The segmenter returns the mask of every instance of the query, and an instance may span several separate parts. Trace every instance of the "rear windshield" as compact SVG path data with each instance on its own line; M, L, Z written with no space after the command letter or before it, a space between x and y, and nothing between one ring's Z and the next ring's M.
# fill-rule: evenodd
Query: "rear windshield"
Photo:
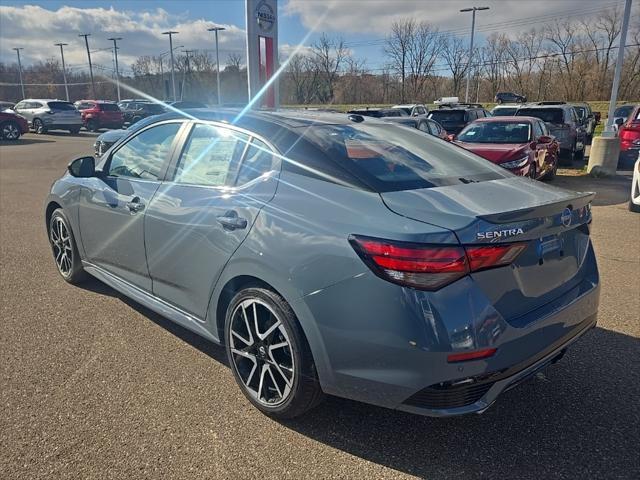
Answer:
M628 117L632 111L634 107L632 106L623 106L616 108L614 112L614 117Z
M512 108L496 108L491 111L492 115L495 116L510 116L515 115L518 109L518 107L514 107Z
M441 123L464 123L464 111L437 110L431 113L429 117Z
M548 123L553 123L560 124L564 123L564 112L562 109L554 108L522 108L517 111L517 116L529 116L538 118Z
M71 111L76 110L75 106L71 103L67 102L63 102L51 101L53 102L48 102L48 106L51 110L64 111Z
M109 103L102 103L104 104L99 104L100 110L103 111L120 111L120 107L119 109L118 105Z
M518 144L528 142L531 136L531 125L527 122L512 122L492 121L490 122L481 122L468 125L458 136L459 141L471 143L479 143Z
M382 192L417 189L505 178L511 174L505 170L478 156L438 138L400 127L387 125L367 125L363 123L358 125L327 125L308 127L304 132L304 137L315 145L334 162L374 190Z

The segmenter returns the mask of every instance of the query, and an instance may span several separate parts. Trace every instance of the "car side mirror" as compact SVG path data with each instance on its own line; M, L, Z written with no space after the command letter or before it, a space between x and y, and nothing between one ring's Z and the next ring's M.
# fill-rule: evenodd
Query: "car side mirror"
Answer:
M456 136L454 135L456 134L449 134L446 136L446 140L450 142L454 141Z
M596 122L600 122L601 118L601 113L599 112L593 112L593 115L596 121Z
M552 137L546 135L542 135L538 137L537 142L539 143L548 144L546 143L551 143L552 139Z
M68 165L68 170L70 174L74 177L79 178L88 178L96 176L95 163L95 159L89 155L85 157L81 157L74 160Z
M622 126L624 122L624 119L622 118L616 118L615 120L615 124L619 126Z

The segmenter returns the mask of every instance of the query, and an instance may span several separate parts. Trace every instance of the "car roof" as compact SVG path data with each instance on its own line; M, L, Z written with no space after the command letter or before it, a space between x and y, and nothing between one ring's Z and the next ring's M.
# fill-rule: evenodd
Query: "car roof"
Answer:
M54 99L48 98L49 99L37 98L28 98L20 101L31 101L48 102L55 101L57 102L72 103L65 100L58 99Z
M540 121L540 119L536 117L526 116L501 116L497 117L487 117L478 119L473 122L503 122L507 121L518 122L527 121L531 122L536 121Z
M525 104L520 107L522 109L526 108L529 109L560 109L567 110L565 109L575 108L571 105L567 104L549 104L545 105L533 104Z
M411 108L417 106L424 106L424 104L414 103L410 104L399 104L395 105L392 107L390 108Z
M514 104L502 104L494 106L493 109L508 108L520 107L522 105L520 104L512 103Z

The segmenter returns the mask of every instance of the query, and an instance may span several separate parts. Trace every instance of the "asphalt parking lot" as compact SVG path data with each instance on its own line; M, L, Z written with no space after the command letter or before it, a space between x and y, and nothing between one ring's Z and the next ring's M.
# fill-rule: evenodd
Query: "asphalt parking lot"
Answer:
M70 159L90 153L94 134L27 135L15 144L0 143L0 357L0 479L71 478L371 478L577 478L640 478L640 215L627 211L630 176L593 180L585 177L559 176L554 183L571 188L598 191L594 208L593 237L602 277L602 293L598 327L573 346L564 359L530 381L504 394L486 414L446 419L423 418L331 397L307 417L284 423L275 422L252 408L238 389L227 366L224 351L125 298L96 280L81 288L65 284L56 271L46 237L43 218L43 200L52 181L61 174Z

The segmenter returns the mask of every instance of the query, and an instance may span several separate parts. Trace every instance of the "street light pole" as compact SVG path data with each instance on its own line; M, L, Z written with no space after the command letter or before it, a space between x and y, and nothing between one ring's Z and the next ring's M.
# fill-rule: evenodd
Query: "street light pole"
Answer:
M623 63L627 32L629 23L632 0L626 0L622 25L619 39L618 53L614 76L608 113L607 123L605 126L605 136L613 136L613 126L614 114L616 105L620 80Z
M92 88L93 99L97 99L97 98L93 73L93 69L90 52L88 41L88 36L92 35L90 34L81 34L77 35L80 37L84 37L85 41L88 58L90 74L90 76Z
M62 67L64 86L65 88L66 100L69 101L69 94L66 75L66 70L64 57L63 46L67 46L69 44L65 43L56 43L53 45L59 46L60 48L62 63Z
M161 73L162 89L163 99L167 99L168 97L168 92L166 91L165 84L164 75L163 62L163 58L164 56L169 54L170 52L171 51L167 51L160 54L160 67ZM184 45L179 45L181 46L174 47L173 50L178 50L176 49L184 48Z
M121 99L120 85L119 74L118 55L117 51L118 49L117 45L117 41L123 39L120 37L116 37L107 39L113 41L114 47L115 65L116 83L117 91L117 95L118 103Z
M172 42L172 35L180 33L176 31L168 31L161 34L169 36L170 47L171 69L172 88L173 92L173 101L177 101L176 91L175 78L174 58Z
M218 32L226 29L223 27L212 27L206 30L213 31L215 35L216 58L217 68L217 89L218 105L222 104L221 90L220 81L220 72L219 51L218 36Z
M473 53L474 39L475 23L476 11L487 10L490 8L488 7L474 7L462 9L461 8L460 12L472 12L472 23L470 45L469 52L469 56L467 66L466 91L465 89L465 102L468 103L469 99L469 93L471 70L471 65Z
M25 96L25 90L23 81L22 70L20 54L20 50L24 50L23 49L22 47L16 47L12 49L17 52L17 56L19 71L19 77L21 88L22 97L24 100Z

